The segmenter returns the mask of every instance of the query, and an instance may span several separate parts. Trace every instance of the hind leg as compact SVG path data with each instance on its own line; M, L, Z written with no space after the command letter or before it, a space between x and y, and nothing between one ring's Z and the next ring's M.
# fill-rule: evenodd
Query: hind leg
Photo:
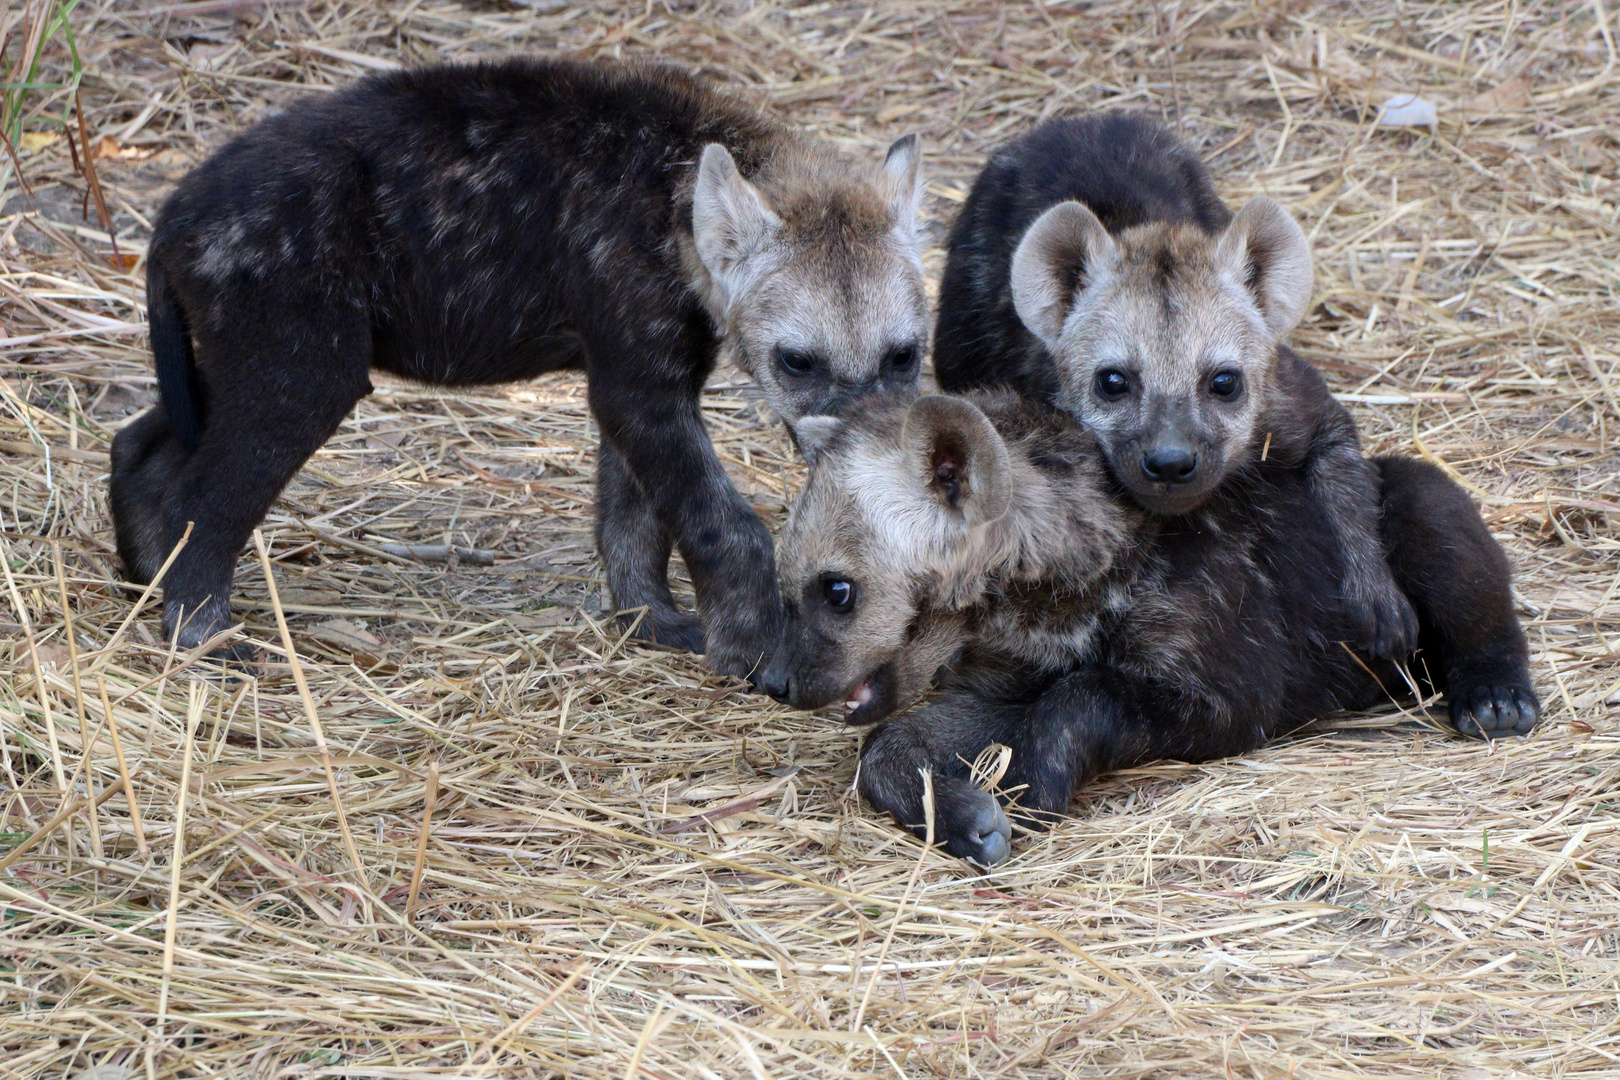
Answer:
M1376 459L1383 476L1382 536L1396 579L1418 609L1421 626L1420 647L1437 669L1431 673L1443 679L1453 723L1462 734L1485 738L1529 734L1540 716L1540 705L1531 683L1526 640L1513 609L1510 564L1465 493L1438 469L1419 459L1388 457Z
M627 625L637 621L636 609L646 609L639 617L636 636L656 643L696 653L704 652L705 642L701 620L677 607L668 585L668 567L674 541L658 519L644 490L633 476L619 453L605 437L599 447L596 535L613 602Z
M163 502L169 486L188 458L171 430L162 405L151 408L121 429L112 440L109 500L119 555L127 577L140 586L151 583L168 554L163 525Z
M369 388L369 331L359 319L342 323L318 318L289 323L276 333L237 333L199 344L199 369L207 385L209 402L199 445L170 484L163 505L164 544L171 549L192 522L192 536L164 579L164 631L182 649L193 648L230 626L229 599L235 563L253 531L286 484Z

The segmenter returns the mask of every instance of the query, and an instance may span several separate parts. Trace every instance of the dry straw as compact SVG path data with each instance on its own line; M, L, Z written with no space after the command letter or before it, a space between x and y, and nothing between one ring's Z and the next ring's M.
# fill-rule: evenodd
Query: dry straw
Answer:
M82 0L70 11L85 129L73 108L73 51L42 0L0 7L9 126L0 247L0 512L7 674L0 686L1 1073L22 1077L1080 1077L1620 1076L1620 620L1617 145L1620 86L1610 1L1546 2L815 3L302 2L197 0L163 5ZM1097 783L1051 836L1018 838L1012 863L983 878L863 810L850 791L856 740L831 718L798 716L716 682L691 658L629 646L604 618L589 525L595 439L577 377L450 395L382 380L264 523L265 564L244 558L233 611L270 659L256 678L219 682L159 642L154 610L117 577L103 496L109 436L152 396L138 258L164 190L227 136L289 101L395 64L516 52L662 56L755 90L784 114L866 155L912 128L924 133L937 239L990 146L1048 115L1114 104L1162 114L1202 150L1232 201L1266 191L1299 213L1319 255L1318 300L1298 337L1360 420L1371 450L1431 456L1466 484L1512 555L1547 719L1534 739L1491 747L1458 739L1418 709L1332 718L1306 735L1236 761L1144 767ZM712 434L741 489L776 524L800 474L788 443L729 372L706 401ZM1404 92L1437 105L1434 130L1376 127L1379 103ZM124 260L97 214L98 187Z

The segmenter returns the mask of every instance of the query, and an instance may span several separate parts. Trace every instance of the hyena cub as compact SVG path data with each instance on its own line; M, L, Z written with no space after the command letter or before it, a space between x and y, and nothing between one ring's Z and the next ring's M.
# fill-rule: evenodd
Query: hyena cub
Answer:
M226 627L234 561L275 496L370 388L370 367L445 386L513 381L563 367L583 368L601 431L597 535L613 599L620 609L646 608L648 637L700 652L721 672L748 673L775 637L780 617L769 532L729 482L700 420L699 392L722 352L751 374L781 417L833 412L857 395L914 388L928 327L918 243L919 147L913 135L895 142L881 163L855 164L716 88L671 68L522 60L391 73L297 105L241 135L186 177L163 208L150 246L147 291L161 402L114 439L111 499L120 553L131 578L148 581L188 524L196 528L165 580L164 631L188 648ZM672 545L681 551L695 583L701 622L676 606L666 580Z
M924 818L922 769L932 774L937 839L956 855L990 865L1009 854L1010 825L997 800L970 784L968 765L992 742L1013 750L1003 785L1026 824L1041 826L1063 815L1075 790L1098 773L1164 757L1196 762L1241 752L1334 709L1370 707L1407 687L1394 660L1358 658L1338 644L1349 629L1338 540L1308 481L1298 470L1267 461L1236 480L1227 495L1180 519L1149 515L1117 490L1101 465L1090 435L1065 414L1005 392L865 402L840 419L806 418L798 428L812 471L778 547L786 632L760 685L778 698L808 709L842 701L850 723L881 721L922 692L942 665L949 668L934 699L872 732L862 751L859 788L868 801L920 835ZM1528 732L1537 715L1524 637L1514 615L1508 563L1463 491L1427 463L1392 457L1375 462L1389 566L1421 617L1419 679L1447 692L1459 731L1481 737Z
M1146 514L1107 495L1110 486L1090 434L1057 409L1002 391L865 401L839 417L806 417L796 424L797 439L811 467L777 550L786 624L783 642L759 680L762 690L799 708L816 709L841 700L849 724L878 722L919 697L968 642L1046 667L1063 667L1087 652L1102 612L1122 602Z
M797 424L798 441L812 467L777 548L785 621L783 640L759 681L762 690L801 709L816 709L841 701L848 724L875 724L914 701L969 650L972 662L1044 672L1060 671L1090 653L1103 618L1129 600L1147 516L1131 504L1113 500L1091 435L1060 411L1003 390L958 397L929 395L908 402L890 398L865 401L839 418L807 417ZM940 773L934 787L942 835L954 853L993 862L1006 855L1009 829L996 801L955 778L954 766ZM879 809L900 809L868 782L911 784L911 802L920 805L920 778L862 767L862 791Z
M1418 625L1411 605L1396 585L1378 542L1376 473L1363 458L1353 420L1311 367L1282 342L1307 309L1312 289L1312 260L1306 236L1291 216L1269 198L1254 198L1233 216L1219 199L1201 162L1159 125L1136 115L1113 114L1048 122L997 151L977 180L953 230L941 291L934 361L942 390L1002 384L1054 401L1096 432L1110 471L1139 504L1161 517L1184 516L1262 459L1302 468L1339 543L1346 571L1342 582L1352 622L1348 640L1377 657L1402 657L1414 643Z

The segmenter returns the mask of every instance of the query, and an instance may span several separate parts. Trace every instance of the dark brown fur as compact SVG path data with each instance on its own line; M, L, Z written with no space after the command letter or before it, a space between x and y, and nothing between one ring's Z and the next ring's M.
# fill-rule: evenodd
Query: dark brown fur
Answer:
M773 695L808 709L843 700L850 722L875 723L907 705L944 668L938 697L875 731L864 748L859 787L870 801L920 833L923 768L933 773L937 834L952 852L987 863L1006 856L1010 828L993 799L968 784L967 764L994 741L1014 750L1007 782L1025 821L1039 825L1063 813L1075 789L1099 772L1165 756L1196 761L1242 752L1333 709L1365 707L1407 690L1395 661L1357 656L1347 647L1356 625L1342 597L1343 564L1336 535L1300 462L1269 455L1192 513L1174 518L1147 515L1101 469L1092 437L1060 411L1001 392L894 402L868 400L840 421L801 420L799 436L813 467L778 550L787 624L781 647L760 682ZM1508 563L1465 495L1437 469L1408 458L1376 461L1389 566L1423 622L1413 672L1449 696L1453 720L1464 734L1492 736L1528 732L1537 714L1523 633L1514 615Z
M1167 519L1187 514L1271 453L1302 464L1341 549L1346 608L1355 622L1350 641L1377 656L1403 656L1415 642L1416 618L1389 571L1378 541L1377 479L1363 458L1353 421L1312 369L1280 340L1304 313L1311 287L1309 246L1299 228L1276 203L1257 198L1234 217L1219 200L1201 163L1156 121L1118 113L1049 121L998 150L976 181L951 236L936 336L936 365L941 387L950 391L1004 384L1059 405L1093 430L1114 477L1147 509Z
M927 319L914 226L917 179L916 139L899 140L882 166L859 167L714 87L668 67L521 60L390 73L299 104L241 135L188 175L162 209L150 248L147 298L162 402L114 439L111 499L121 556L132 579L148 581L191 521L196 529L165 580L164 630L189 647L227 626L234 561L275 496L367 392L371 367L444 386L513 381L565 366L586 371L590 406L602 429L597 538L616 605L646 609L645 633L664 643L702 651L722 672L748 673L775 636L779 615L768 531L729 482L704 430L697 397L722 353L753 374L783 417L836 410L853 396L914 387ZM665 576L672 547L679 547L695 584L702 623L674 605ZM782 342L815 361L801 372L779 366Z

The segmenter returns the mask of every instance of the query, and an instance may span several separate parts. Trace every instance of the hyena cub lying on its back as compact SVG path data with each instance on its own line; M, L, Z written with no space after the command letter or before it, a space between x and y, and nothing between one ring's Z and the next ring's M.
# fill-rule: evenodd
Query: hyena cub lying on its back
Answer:
M953 665L932 701L874 731L863 748L859 788L872 804L922 834L924 769L932 773L937 838L954 854L988 865L1008 856L1011 827L996 800L970 784L968 763L993 742L1013 749L1003 785L1024 821L1038 827L1062 815L1076 789L1098 773L1160 758L1200 761L1241 752L1334 709L1373 706L1407 685L1393 660L1361 660L1340 645L1355 624L1342 599L1345 571L1332 525L1299 470L1267 461L1249 471L1228 495L1178 520L1147 515L1109 481L1091 436L1061 412L1002 392L863 403L841 420L806 418L797 431L812 468L778 550L786 623L783 643L760 682L772 695L807 709L843 701L850 723L878 722L922 692L942 666ZM1418 460L1391 458L1374 462L1390 568L1420 617L1422 657L1416 674L1449 694L1462 731L1477 735L1527 731L1536 714L1524 638L1513 612L1508 563L1465 495L1439 471Z
M165 579L164 632L191 648L225 628L235 559L277 494L367 392L371 367L443 386L509 382L560 368L583 368L601 434L596 535L613 599L620 609L647 608L646 634L663 643L702 652L723 673L749 673L777 634L779 611L769 531L731 485L703 427L698 394L723 351L753 376L783 418L835 411L852 396L915 387L928 316L915 226L920 187L916 137L897 140L881 164L857 165L715 87L668 67L521 60L396 72L302 102L240 135L186 177L162 209L149 250L147 299L161 401L113 440L111 502L125 572L148 582L191 521L196 528ZM702 623L677 607L666 580L673 545L693 576Z
M1402 656L1412 647L1417 628L1411 606L1397 587L1379 545L1377 479L1362 457L1354 423L1315 371L1281 341L1305 313L1312 291L1312 260L1306 237L1292 218L1272 199L1254 198L1234 216L1226 210L1198 159L1155 122L1123 113L1045 123L997 152L980 175L952 231L941 295L934 361L942 390L1004 385L1057 404L1095 431L1113 475L1143 508L1166 518L1188 514L1260 460L1280 460L1303 470L1340 545L1352 643L1380 657Z

